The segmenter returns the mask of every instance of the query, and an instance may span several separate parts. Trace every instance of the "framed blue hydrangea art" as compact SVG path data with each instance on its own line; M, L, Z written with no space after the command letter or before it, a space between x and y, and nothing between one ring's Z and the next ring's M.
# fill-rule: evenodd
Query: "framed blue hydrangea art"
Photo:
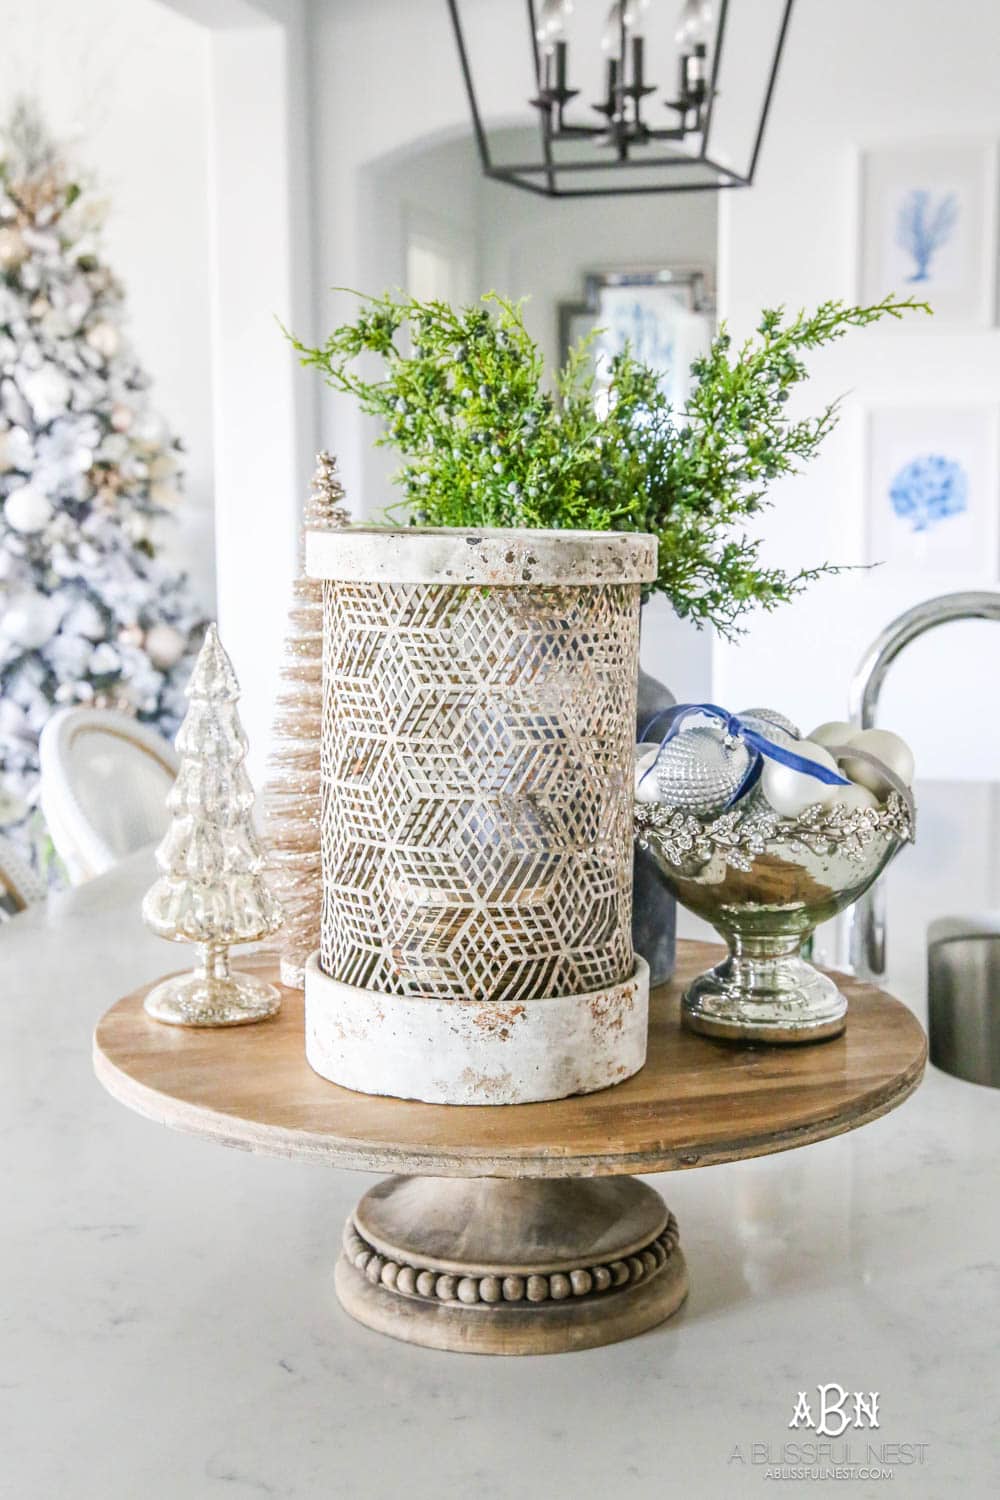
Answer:
M998 477L998 410L991 405L958 405L875 406L868 414L868 560L899 568L952 575L958 583L965 579L992 583L998 576L1000 484Z

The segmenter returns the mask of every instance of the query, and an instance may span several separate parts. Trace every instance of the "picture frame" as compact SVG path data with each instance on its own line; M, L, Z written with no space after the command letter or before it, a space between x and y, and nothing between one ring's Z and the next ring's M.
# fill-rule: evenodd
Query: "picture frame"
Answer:
M636 267L585 273L583 299L560 303L558 310L560 363L564 365L573 346L594 329L602 330L593 348L599 389L605 382L612 358L626 347L640 360L661 372L663 382L673 404L682 407L690 386L690 366L693 359L707 350L713 332L713 307L704 270L692 267Z
M975 401L963 403L916 401L906 404L874 404L866 412L866 560L871 564L886 564L904 572L943 575L985 583L994 583L1000 570L1000 487L997 480L1000 457L1000 407Z
M876 303L889 293L914 296L931 304L936 321L910 320L905 327L925 332L950 326L989 327L995 323L997 284L997 146L990 140L937 141L924 143L901 143L869 146L859 152L857 168L857 232L855 293L861 304Z

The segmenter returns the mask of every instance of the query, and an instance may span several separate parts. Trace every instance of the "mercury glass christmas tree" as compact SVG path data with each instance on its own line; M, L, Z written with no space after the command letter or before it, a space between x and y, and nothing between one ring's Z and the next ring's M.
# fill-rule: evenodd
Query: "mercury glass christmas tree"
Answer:
M154 988L145 999L146 1010L158 1020L189 1026L241 1025L273 1015L281 1006L278 989L254 976L230 971L228 949L230 944L255 941L275 931L283 920L280 906L261 874L265 858L252 824L254 794L244 764L247 742L237 711L239 684L214 624L209 626L186 692L190 704L175 741L182 761L166 802L173 820L156 853L161 875L143 901L143 920L162 938L200 943L199 963L193 972L171 977Z
M39 733L57 705L84 704L119 707L173 737L183 706L181 695L200 618L184 579L155 558L155 525L178 501L178 445L148 403L148 381L123 334L124 291L101 258L99 231L104 207L71 171L32 107L20 102L0 130L0 821L24 825L37 791Z

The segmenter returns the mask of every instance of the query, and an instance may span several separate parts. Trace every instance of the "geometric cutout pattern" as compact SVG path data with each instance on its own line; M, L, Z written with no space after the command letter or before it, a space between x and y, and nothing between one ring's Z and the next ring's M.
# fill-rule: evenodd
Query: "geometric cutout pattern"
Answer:
M323 882L320 966L336 980L383 993L457 999L522 1001L587 991L621 982L631 973L632 781L640 585L495 587L329 582L324 583L324 711L321 754Z

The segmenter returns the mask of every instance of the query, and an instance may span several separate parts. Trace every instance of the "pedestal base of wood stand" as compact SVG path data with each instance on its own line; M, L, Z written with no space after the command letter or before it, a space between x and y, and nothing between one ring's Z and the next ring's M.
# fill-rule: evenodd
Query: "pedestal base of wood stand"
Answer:
M365 1194L344 1230L343 1250L336 1269L336 1289L344 1310L367 1327L404 1341L444 1350L494 1354L538 1354L589 1348L632 1337L666 1320L687 1294L687 1275L673 1216L653 1188L631 1178L549 1180L453 1179L392 1176Z
M178 1029L155 1022L142 1008L149 985L116 1003L99 1022L94 1039L94 1066L103 1085L126 1105L165 1125L247 1150L371 1172L397 1172L364 1195L348 1225L335 1280L342 1305L360 1322L400 1340L455 1351L529 1354L593 1347L633 1336L666 1320L685 1298L686 1274L675 1223L658 1194L633 1175L700 1167L800 1146L861 1126L899 1105L916 1087L924 1068L927 1040L908 1008L855 978L835 976L851 1005L845 1035L789 1058L771 1049L722 1046L680 1027L679 993L701 972L724 956L718 949L681 942L676 980L651 996L647 1066L614 1088L551 1102L498 1107L437 1105L352 1092L320 1078L305 1061L303 995L283 989L281 1013L255 1027ZM278 978L275 959L262 954L240 962L272 983Z

